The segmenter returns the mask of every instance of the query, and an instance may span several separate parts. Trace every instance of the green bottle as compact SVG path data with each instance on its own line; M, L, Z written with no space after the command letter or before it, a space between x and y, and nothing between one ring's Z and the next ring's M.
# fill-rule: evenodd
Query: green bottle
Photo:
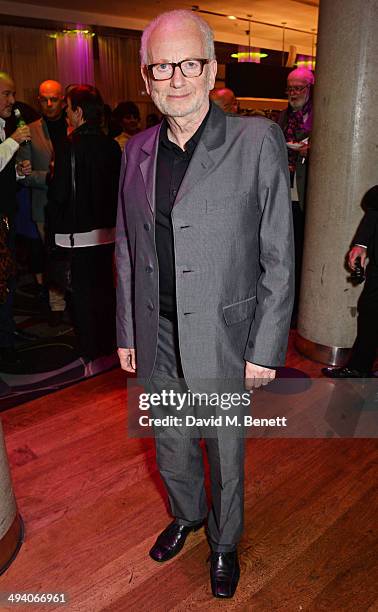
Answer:
M14 109L14 114L16 118L17 121L16 126L17 124L17 128L23 127L27 125L26 122L22 116L22 115L19 109L17 108Z
M27 125L27 124L18 108L14 108L14 114L16 118L16 124L17 128L23 127ZM28 139L21 143L22 148L23 147L24 151L28 151L26 158L27 159L31 159L30 142Z

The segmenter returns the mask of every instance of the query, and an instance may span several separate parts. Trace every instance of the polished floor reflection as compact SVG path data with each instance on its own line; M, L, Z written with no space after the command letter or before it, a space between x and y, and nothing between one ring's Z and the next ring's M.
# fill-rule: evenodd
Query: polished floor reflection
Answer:
M153 440L127 439L125 375L119 370L115 370L4 412L2 417L18 505L26 525L26 539L18 557L2 579L1 591L66 592L68 601L67 609L78 611L122 611L210 609L269 611L280 610L373 610L377 607L376 540L378 443L372 439L347 440L333 439L252 439L247 441L245 534L240 545L241 567L240 586L234 599L221 604L212 598L209 582L208 547L202 530L190 537L180 555L166 564L156 564L148 557L148 551L169 518L155 463ZM298 356L290 345L288 364L314 376L321 367Z

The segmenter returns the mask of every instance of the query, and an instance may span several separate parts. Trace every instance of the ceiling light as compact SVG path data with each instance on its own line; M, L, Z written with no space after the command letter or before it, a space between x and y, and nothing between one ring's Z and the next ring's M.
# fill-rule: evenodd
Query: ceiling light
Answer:
M83 29L66 29L68 30L63 30L63 33L66 34L77 34L94 36L94 33L90 32L91 31L87 29L81 30Z
M87 29L83 30L79 29L66 29L59 32L50 33L47 35L49 38L56 39L65 35L72 36L76 35L80 35L85 37L87 38L91 38L95 36L95 33Z
M316 63L315 59L311 60L298 60L293 64L299 68L306 68L311 70L315 70Z
M228 19L232 20L236 20L237 18L238 17L231 15L226 16L228 17Z
M231 54L231 58L237 58L235 59L252 57L264 58L269 57L267 53L254 52L250 52L246 51L248 52L240 52Z

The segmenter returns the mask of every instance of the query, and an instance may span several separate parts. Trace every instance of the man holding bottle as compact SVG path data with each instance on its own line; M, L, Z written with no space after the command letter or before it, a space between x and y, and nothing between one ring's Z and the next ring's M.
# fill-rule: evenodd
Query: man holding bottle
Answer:
M5 286L5 298L0 301L0 368L18 365L20 361L16 353L14 336L15 328L12 313L13 298L15 286L15 279L8 276L3 266L6 257L12 257L14 250L14 219L16 212L16 179L25 179L25 175L30 174L31 169L30 162L26 160L16 165L15 155L22 143L30 138L30 131L27 125L19 127L7 139L5 131L5 122L11 116L15 102L15 86L12 78L4 72L0 72L0 192L1 196L0 203L0 212L2 263L0 270L0 280Z

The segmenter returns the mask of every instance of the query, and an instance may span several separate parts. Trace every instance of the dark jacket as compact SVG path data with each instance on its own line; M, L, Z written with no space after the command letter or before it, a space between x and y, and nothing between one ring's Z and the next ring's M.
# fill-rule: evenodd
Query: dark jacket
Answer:
M115 141L103 134L99 128L85 123L72 133L67 143L55 160L54 175L48 190L48 221L50 233L70 233L87 232L95 229L115 227L117 202L121 154L119 146ZM72 184L72 151L74 153L75 165L76 196L74 202Z
M0 173L0 216L6 216L11 220L13 219L16 213L16 189L17 191L16 182L15 159L13 156Z
M353 244L359 244L367 247L369 259L378 267L378 184L369 190L364 196L362 204L365 210L365 214L354 237Z

